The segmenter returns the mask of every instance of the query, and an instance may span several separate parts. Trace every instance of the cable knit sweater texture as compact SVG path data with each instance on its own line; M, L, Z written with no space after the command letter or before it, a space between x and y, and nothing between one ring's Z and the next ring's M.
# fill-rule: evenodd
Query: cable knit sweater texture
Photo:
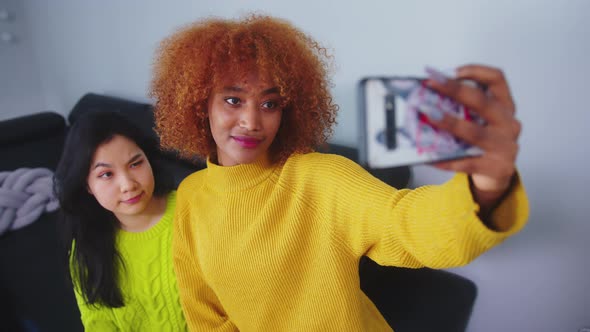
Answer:
M119 231L117 235L117 247L122 257L124 264L119 281L123 294L125 306L119 308L97 307L87 304L77 289L75 293L81 313L82 321L86 331L92 332L117 331L186 331L187 328L179 300L178 289L172 263L172 232L174 212L176 201L176 192L171 192L168 196L165 214L158 223L146 231L138 233Z
M443 185L426 186L413 190L396 190L373 177L354 162L336 155L310 153L291 156L284 165L268 167L261 164L253 164L224 167L209 163L207 169L195 173L184 180L179 189L173 244L174 267L177 275L181 300L188 325L194 331L391 331L389 325L359 287L358 263L361 256L366 255L382 265L442 268L460 266L468 263L524 226L528 215L528 199L519 180L491 217L511 226L504 232L495 232L485 227L477 217L478 205L473 201L467 175L459 174Z

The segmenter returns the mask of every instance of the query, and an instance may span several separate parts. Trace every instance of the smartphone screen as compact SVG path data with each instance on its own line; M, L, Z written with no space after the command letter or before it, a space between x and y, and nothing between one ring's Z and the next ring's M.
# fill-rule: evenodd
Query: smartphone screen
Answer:
M485 123L473 111L425 86L423 79L407 77L376 77L363 79L359 85L360 107L360 161L372 168L382 168L446 160L478 155L482 153L481 149L470 145L448 133L433 126L430 122L429 117L440 116L444 113L483 125Z

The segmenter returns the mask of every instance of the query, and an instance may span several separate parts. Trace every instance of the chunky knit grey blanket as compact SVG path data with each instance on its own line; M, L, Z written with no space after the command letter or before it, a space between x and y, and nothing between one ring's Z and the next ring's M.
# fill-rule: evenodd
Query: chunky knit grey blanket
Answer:
M45 168L20 168L14 171L0 172L0 235L8 231L18 229L28 225L35 221L45 212L51 212L56 210L59 206L58 202L53 193L53 182L52 178L53 172Z

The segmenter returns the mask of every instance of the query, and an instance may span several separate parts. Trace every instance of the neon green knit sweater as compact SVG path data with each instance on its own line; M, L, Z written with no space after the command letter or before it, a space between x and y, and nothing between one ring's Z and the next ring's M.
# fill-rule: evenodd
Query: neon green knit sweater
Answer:
M283 166L266 167L256 164L222 167L209 163L207 169L195 173L184 180L179 189L173 246L174 266L177 274L181 301L191 331L382 331L391 329L376 308L359 287L358 263L361 256L366 255L382 265L443 268L465 265L524 226L528 213L528 201L520 181L493 214L492 218L500 218L512 225L507 232L499 233L486 228L477 216L478 206L472 199L467 176L459 174L444 185L423 187L415 190L397 190L374 178L352 161L339 156L311 153L291 156Z
M178 289L172 263L172 231L174 211L176 203L176 192L171 192L168 196L165 214L158 223L146 231L139 233L119 231L117 235L117 247L125 265L121 272L119 283L123 294L125 306L119 308L97 307L86 304L76 286L75 293L85 331L91 332L96 331L186 331L187 328L179 300Z

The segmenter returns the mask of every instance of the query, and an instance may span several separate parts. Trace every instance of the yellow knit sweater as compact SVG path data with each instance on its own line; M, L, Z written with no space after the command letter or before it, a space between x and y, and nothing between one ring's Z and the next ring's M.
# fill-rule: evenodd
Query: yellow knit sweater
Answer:
M162 332L166 331L175 332L186 331L187 327L180 304L177 284L172 265L172 228L176 198L176 192L172 191L168 196L165 214L157 224L144 232L134 233L122 231L117 232L117 248L124 262L124 267L120 273L119 283L124 299L125 305L120 308L113 308L102 306L95 306L87 304L78 287L74 289L85 331L90 332L136 331L146 332L153 331Z
M467 175L457 175L444 185L423 187L415 190L397 190L377 180L352 161L339 156L311 153L291 156L284 165L269 167L259 164L222 167L209 163L207 169L195 173L184 180L179 189L173 244L174 267L177 275L182 306L190 329L196 331L386 331L391 329L376 308L359 287L358 264L361 256L366 255L382 265L443 268L464 265L521 228L525 223L528 213L528 201L520 181L492 215L512 225L508 231L500 233L487 229L477 217L478 205L472 200Z

